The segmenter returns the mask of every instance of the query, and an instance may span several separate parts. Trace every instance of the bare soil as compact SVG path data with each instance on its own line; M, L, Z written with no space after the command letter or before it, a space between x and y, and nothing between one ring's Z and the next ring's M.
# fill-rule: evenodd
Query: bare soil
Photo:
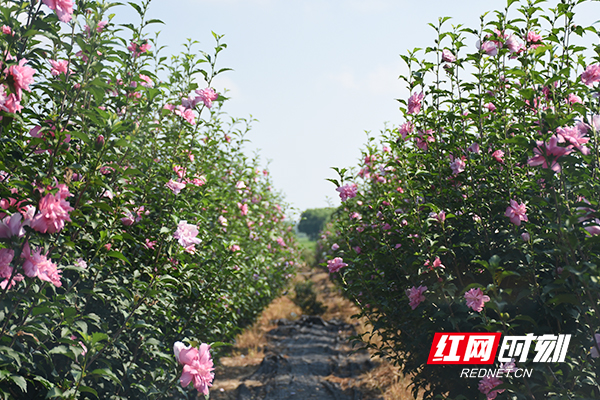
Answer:
M366 331L366 327L351 318L358 310L333 287L326 272L316 269L304 268L296 279L311 279L315 284L319 299L327 306L327 311L321 316L311 316L301 315L301 311L289 298L292 294L285 295L276 300L265 310L257 323L238 337L230 357L222 357L215 371L215 380L211 389L210 400L281 400L288 399L345 400L401 400L414 398L406 387L409 381L402 378L397 369L384 360L372 358L367 351L353 349L348 337Z

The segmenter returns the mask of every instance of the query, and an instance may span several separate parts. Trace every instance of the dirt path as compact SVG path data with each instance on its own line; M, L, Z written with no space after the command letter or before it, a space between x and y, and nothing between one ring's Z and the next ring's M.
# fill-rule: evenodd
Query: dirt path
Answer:
M299 278L312 280L321 300L326 304L327 310L323 317L300 315L302 311L291 302L289 294L278 299L265 311L257 324L239 337L231 356L222 358L215 372L215 380L211 389L210 400L282 400L286 399L345 400L396 400L414 398L404 391L405 384L401 382L400 389L391 394L389 388L398 381L396 372L388 363L373 360L366 351L353 352L348 338L356 333L355 328L356 322L352 325L350 316L357 311L352 304L337 293L329 281L326 273L307 269Z
M349 333L354 333L352 326L337 320L325 321L317 316L304 316L297 321L277 320L278 327L268 333L268 345L265 356L257 371L243 381L237 390L237 400L253 400L257 399L274 400L293 399L346 400L356 400L363 399L362 393L357 388L342 389L340 384L335 382L335 378L355 377L374 366L368 353L362 352L350 355L346 338Z

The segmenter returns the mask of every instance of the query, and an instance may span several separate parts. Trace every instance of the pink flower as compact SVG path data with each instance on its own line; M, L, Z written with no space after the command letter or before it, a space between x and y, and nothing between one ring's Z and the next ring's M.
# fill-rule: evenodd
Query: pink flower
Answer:
M10 113L15 113L20 112L23 108L20 103L20 101L14 93L11 93L6 100L3 105L0 106L0 108Z
M419 95L416 92L412 94L408 100L408 114L418 114L421 109L422 105L422 101L424 97L424 93L422 91Z
M245 216L248 214L248 206L247 204L237 203L238 207L239 208L242 215Z
M186 108L185 107L180 105L174 110L174 113L179 116L183 118L189 123L192 125L196 125L195 119L195 115L192 109Z
M456 57L454 55L450 50L446 49L445 48L442 52L442 60L445 62L452 63L456 61Z
M340 198L342 202L345 202L347 199L356 197L358 190L357 185L353 183L352 183L336 188L336 189L339 193Z
M156 244L157 244L157 241L151 241L147 238L146 237L144 246L148 249L154 249Z
M454 175L457 175L465 170L466 164L464 160L465 159L464 157L458 158L454 158L452 155L450 156L451 160L450 167Z
M423 296L423 292L427 291L427 287L420 285L418 288L414 287L406 290L406 294L409 300L409 305L414 311L420 303L426 300L425 296Z
M44 281L50 282L59 288L62 284L60 280L60 270L58 270L56 265L47 259L47 252L45 255L41 255L41 248L32 253L29 245L27 242L24 247L21 257L26 258L23 264L23 268L27 276L32 278L37 277Z
M506 41L505 43L511 54L518 53L519 53L525 50L525 45L518 40L517 39L515 35L510 35Z
M476 142L475 141L472 145L467 148L467 151L472 152L478 154L480 153L480 145Z
M526 214L526 208L525 204L519 204L514 200L510 200L510 206L506 209L505 216L509 217L511 222L517 226L520 226L521 221L528 221Z
M178 239L179 244L184 247L186 252L194 254L193 253L195 250L195 244L201 243L201 240L196 237L199 233L198 229L196 225L188 224L186 220L181 220L178 224L177 229L173 236L176 239Z
M436 257L436 258L432 264L432 268L439 268L437 267L444 269L445 267L441 262L440 258L438 257Z
M146 52L151 48L151 45L146 41L144 41L141 46L134 42L131 42L127 49L133 53L134 57L137 57Z
M9 282L10 277L13 275L13 269L10 264L14 256L14 251L7 249L0 249L0 278L4 278L0 283L0 288L3 290L12 288L16 283L21 281L25 278L19 273L15 274Z
M501 150L497 150L492 153L492 156L497 162L502 163L504 162L503 157L505 153Z
M42 0L44 4L48 6L51 9L55 11L60 21L66 23L70 21L72 17L73 11L73 4L72 0Z
M527 42L532 43L537 43L541 42L541 35L533 31L529 31L527 35Z
M86 269L88 266L86 262L81 258L79 258L75 260L74 265L79 267L83 269Z
M49 193L39 201L38 213L32 220L30 225L32 229L42 233L55 233L63 229L66 221L70 222L69 212L74 210L65 198L72 196L69 192L67 186L63 184L60 184L55 187L59 189L56 195Z
M405 140L407 135L412 133L413 131L414 126L413 125L411 122L405 122L405 123L401 125L398 131L404 141Z
M62 73L66 75L70 73L68 67L68 61L66 60L61 60L57 61L53 60L49 60L52 66L51 73L53 76L57 76L61 74Z
M140 74L139 77L143 82L142 81L141 85L147 88L151 88L154 85L152 79L146 75Z
M187 172L187 169L181 166L177 165L176 165L173 167L173 171L176 172L176 173L181 180L186 174Z
M196 90L197 95L198 94L200 99L208 109L212 107L212 102L218 99L218 94L211 88L207 88L205 89L200 89Z
M492 56L496 56L498 53L498 43L494 41L486 41L482 44L478 41L476 45L477 49L484 51L487 55Z
M475 311L479 312L483 311L484 303L490 301L489 296L483 294L482 290L479 288L472 288L464 294L466 301L467 306L471 308Z
M542 141L536 141L538 147L534 148L535 155L527 161L529 166L536 166L540 165L544 168L549 168L548 163L549 159L551 161L550 168L556 172L560 172L561 168L557 161L559 157L568 154L572 151L570 147L561 147L557 145L559 141L558 137L556 135L551 137L547 144Z
M127 209L124 210L125 217L121 218L121 222L126 226L132 226L135 221L135 217L132 213L132 212Z
M568 103L573 104L577 103L581 104L583 103L582 99L578 96L572 93L569 93L567 100Z
M245 189L246 187L245 183L242 181L238 181L235 186L237 190Z
M35 74L35 70L31 67L24 65L29 61L25 59L21 59L17 65L12 65L4 72L11 76L12 76L13 82L15 88L16 96L16 100L21 101L22 97L22 90L30 92L29 85L34 83L33 75Z
M432 142L435 142L435 138L430 134L434 131L430 130L425 131L427 132L419 132L418 137L414 139L418 148L424 151L428 151L428 144Z
M361 248L358 246L356 246L352 249L358 254L362 253L361 252Z
M496 398L498 394L504 392L504 389L494 390L493 389L504 382L498 378L494 376L490 376L488 375L481 379L479 383L478 388L481 392L487 396L487 400L492 400Z
M213 367L213 362L209 351L211 346L203 342L198 349L190 346L186 346L180 342L174 343L174 351L176 360L184 366L180 381L182 387L186 387L193 382L194 388L205 395L209 395L209 388L212 384L214 378Z
M2 33L5 34L14 36L14 35L11 28L9 26L5 25L3 25L2 28Z
M186 186L186 184L185 183L177 182L172 179L171 179L164 185L168 188L175 194L179 194L181 190L185 188Z
M190 181L187 182L190 183L194 185L199 187L204 185L205 183L206 185L206 177L202 176L197 176Z
M445 219L446 219L446 215L445 211L441 211L438 213L433 212L429 214L429 217L436 219L439 223L444 223Z
M344 263L342 258L338 257L336 257L332 260L328 260L327 262L327 266L329 270L330 273L334 273L338 271L342 268L348 265L349 264Z
M2 248L4 249L0 249L0 278L8 278L12 275L13 269L10 265L13 259L14 255L14 251L13 250Z
M529 242L530 238L530 234L526 232L523 232L521 235L522 240L526 242Z
M496 110L496 106L492 103L490 102L485 104L482 106L486 108L491 112L494 112Z
M283 247L286 247L286 244L283 238L282 237L278 237L277 240L276 240L279 245Z
M99 21L96 29L98 33L102 32L103 29L108 25L108 21Z
M11 216L6 216L0 223L0 238L9 238L14 236L19 237L23 237L25 234L23 227L26 224L21 224L22 215L18 211Z
M334 243L331 247L331 248L333 251L337 251L339 249L339 245L336 243Z
M588 232L589 235L593 236L600 235L600 219L594 219L594 220L586 224L587 225L583 228Z
M590 154L590 149L585 146L589 141L589 138L585 137L587 133L587 129L584 124L580 123L575 127L560 127L556 129L557 135L558 143L569 143L583 154L586 155Z
M600 65L598 64L593 64L588 66L584 72L582 73L581 78L582 81L585 85L590 86L594 84L596 82L600 81Z
M600 346L600 333L596 333L594 336L595 343L591 350L590 354L592 358L596 358L600 357L600 353L599 353L598 349Z

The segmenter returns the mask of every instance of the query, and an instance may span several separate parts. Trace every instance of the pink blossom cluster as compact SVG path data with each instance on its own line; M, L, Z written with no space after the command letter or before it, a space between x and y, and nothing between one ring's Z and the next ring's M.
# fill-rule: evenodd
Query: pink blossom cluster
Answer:
M4 72L6 76L12 79L12 85L14 89L14 93L7 94L7 88L4 84L0 84L0 110L12 113L20 112L23 108L21 104L23 90L31 92L30 85L34 83L33 75L35 74L35 70L27 65L28 61L27 59L22 59L17 63L5 68ZM12 57L9 54L6 59L11 61Z
M342 268L347 266L348 264L344 263L342 258L340 257L336 257L332 260L328 260L327 262L327 266L329 270L330 273L334 273L338 271Z
M58 184L55 189L59 189L56 194L49 193L40 200L38 207L38 214L34 216L30 224L31 228L42 233L55 233L63 229L66 221L71 222L69 214L73 209L66 199L72 195L65 184Z
M10 265L13 259L14 255L14 251L9 249L0 249L0 278L4 278L0 283L0 288L4 290L8 287L8 289L12 288L16 283L23 280L25 278L20 274L12 274L14 273L13 269Z
M51 10L55 11L60 21L66 23L70 21L72 17L73 11L73 0L42 0L44 4L50 8Z
M504 389L493 390L495 387L502 384L504 382L498 378L494 376L485 376L479 383L478 388L480 392L486 395L487 400L495 400L498 394L504 392Z
M475 311L479 312L483 311L484 303L490 301L490 297L484 294L480 288L472 288L464 294L466 301L466 305L471 308Z
M191 382L197 391L203 393L206 397L209 393L209 387L211 387L214 376L213 369L214 371L213 362L209 351L211 346L203 342L198 349L190 345L186 346L180 341L174 343L173 349L177 362L183 366L183 370L180 379L180 383L185 389Z
M454 63L456 61L456 57L455 56L450 50L446 49L445 48L442 52L442 61L450 63Z
M49 60L50 63L52 67L51 70L51 74L54 76L58 76L61 74L69 75L71 73L69 70L68 65L68 61L66 60Z
M178 224L177 229L173 236L176 239L178 239L179 244L184 247L185 251L192 254L195 252L195 245L201 243L201 240L197 236L199 233L197 226L192 224L188 224L187 221L182 220Z
M425 296L422 294L427 290L427 286L420 285L419 287L413 287L406 290L406 294L409 300L409 305L414 311L420 303L426 300Z
M451 154L450 156L451 161L450 166L451 170L454 175L457 175L465 170L466 165L465 161L467 157L454 158Z
M40 248L35 251L31 250L29 243L25 243L21 257L25 259L23 266L24 271L26 276L33 278L37 277L43 281L50 282L57 287L62 286L60 272L55 264L50 261L47 257L48 253L41 255L42 249Z
M581 78L581 80L585 85L590 86L599 81L600 81L600 64L592 64L587 66L586 70L582 73Z
M409 98L408 101L408 114L417 114L420 112L422 105L422 101L424 98L424 94L423 92L419 93L414 92Z
M400 126L398 130L403 140L406 140L407 135L412 133L414 129L414 125L409 121L410 122L406 122Z
M127 49L135 56L133 57L138 57L142 54L148 52L146 51L150 50L151 46L147 41L143 41L141 45L135 42L130 42L129 46L127 46Z
M343 186L336 188L336 192L338 190L341 201L344 202L349 199L352 198L356 197L356 196L358 192L358 188L356 184L352 183L351 184L347 184Z
M427 130L425 131L426 132L420 131L418 135L415 139L416 144L418 148L424 151L427 151L429 143L431 143L435 142L435 138L432 136L433 130Z
M520 226L522 221L529 222L526 213L527 209L525 204L520 204L515 200L510 200L510 205L506 208L505 216L509 217L510 221L516 226Z
M542 141L536 141L537 147L533 149L535 155L528 160L528 165L533 166L537 166L541 165L545 169L549 168L556 172L561 172L561 167L558 161L560 157L571 153L571 146L563 147L558 145L559 139L557 135L553 135L547 143Z

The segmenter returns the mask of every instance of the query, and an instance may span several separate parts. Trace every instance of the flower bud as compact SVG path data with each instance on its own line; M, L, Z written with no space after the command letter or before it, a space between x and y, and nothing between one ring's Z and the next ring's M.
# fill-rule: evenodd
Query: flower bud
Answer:
M95 145L96 150L100 150L104 145L105 141L105 139L103 135L99 135L96 140Z

